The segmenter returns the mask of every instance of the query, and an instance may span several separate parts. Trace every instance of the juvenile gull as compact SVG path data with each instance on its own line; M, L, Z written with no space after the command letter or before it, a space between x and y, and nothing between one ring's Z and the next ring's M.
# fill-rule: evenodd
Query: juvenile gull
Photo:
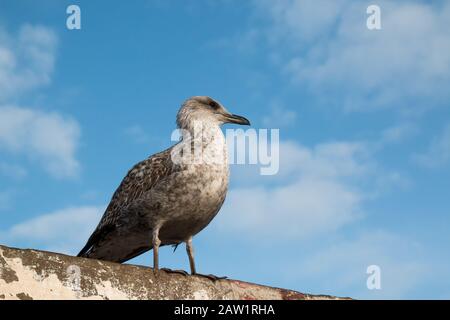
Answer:
M246 125L250 124L246 118L229 113L220 103L206 96L195 96L185 101L177 114L177 126L183 132L180 142L168 149L156 154L137 164L130 170L117 189L97 227L78 256L112 261L122 263L152 249L154 269L158 271L158 250L161 245L177 245L185 241L192 275L196 273L192 241L193 236L205 228L216 215L224 202L228 186L229 172L226 140L220 127L225 123L232 123Z

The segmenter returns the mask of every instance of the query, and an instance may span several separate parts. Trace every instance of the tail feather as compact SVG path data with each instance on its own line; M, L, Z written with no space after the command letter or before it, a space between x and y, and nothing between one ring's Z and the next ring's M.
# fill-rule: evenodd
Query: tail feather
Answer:
M80 251L77 255L77 257L86 257L89 250L92 246L89 242L80 250Z

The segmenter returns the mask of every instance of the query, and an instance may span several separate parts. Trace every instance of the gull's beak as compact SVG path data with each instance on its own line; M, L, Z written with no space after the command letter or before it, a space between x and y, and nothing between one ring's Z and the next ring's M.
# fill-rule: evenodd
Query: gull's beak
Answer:
M227 123L233 123L243 125L250 125L250 124L249 120L244 117L238 115L232 114L228 114L224 116L226 117L225 118Z

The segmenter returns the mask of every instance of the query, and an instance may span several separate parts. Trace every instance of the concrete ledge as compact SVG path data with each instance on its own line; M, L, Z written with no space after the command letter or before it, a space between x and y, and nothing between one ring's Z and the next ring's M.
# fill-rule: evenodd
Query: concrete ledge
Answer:
M151 268L129 265L124 265L103 261L75 257L43 251L17 249L0 246L0 299L170 299L299 299L303 300L318 299L339 299L331 296L305 294L294 291L265 286L234 280L223 280L213 281L207 278L198 276L190 276L162 271L156 276Z

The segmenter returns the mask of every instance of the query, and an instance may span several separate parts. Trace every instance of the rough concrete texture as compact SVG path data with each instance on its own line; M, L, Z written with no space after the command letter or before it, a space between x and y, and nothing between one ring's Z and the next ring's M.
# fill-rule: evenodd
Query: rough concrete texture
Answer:
M170 299L307 299L338 299L330 296L305 294L293 291L265 286L234 280L219 280L213 281L208 278L200 276L187 276L176 273L161 271L155 276L152 268L114 263L103 261L75 257L43 251L16 249L0 246L0 299Z

